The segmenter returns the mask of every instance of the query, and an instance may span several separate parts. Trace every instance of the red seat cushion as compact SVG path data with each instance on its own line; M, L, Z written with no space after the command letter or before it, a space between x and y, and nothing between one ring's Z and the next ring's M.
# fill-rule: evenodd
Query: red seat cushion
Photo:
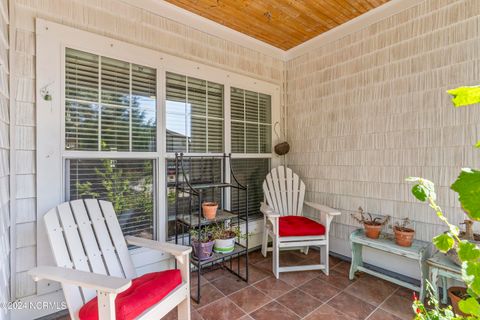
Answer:
M279 233L281 237L296 236L317 236L324 235L326 230L323 225L313 220L306 217L300 216L283 216L279 218Z
M127 320L134 319L148 308L160 301L174 289L183 282L179 270L168 270L166 271L158 272L146 274L132 280L132 285L125 291L118 294L115 301L116 307L116 320ZM97 297L87 303L79 310L79 315L80 320L98 320Z

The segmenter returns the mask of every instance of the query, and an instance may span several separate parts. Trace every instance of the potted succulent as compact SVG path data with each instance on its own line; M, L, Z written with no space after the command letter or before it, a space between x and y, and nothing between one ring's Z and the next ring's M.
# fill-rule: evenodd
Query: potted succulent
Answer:
M363 209L359 206L357 214L350 215L357 221L364 226L365 234L368 237L374 239L378 239L383 226L387 224L390 219L390 216L385 216L384 218L376 217L374 219L370 213L365 214Z
M218 203L216 202L203 202L202 205L202 209L203 215L207 220L211 220L215 219L218 207Z
M212 255L212 252L215 241L213 237L211 227L207 226L202 228L190 230L191 243L193 250L194 257L201 261L209 259Z
M402 222L397 222L393 228L395 237L395 241L397 245L405 247L409 247L412 245L415 233L415 230L409 227L411 225L411 221L407 218L405 218L400 221Z
M215 252L224 254L229 253L233 251L235 247L235 238L242 239L246 237L246 235L241 233L239 225L235 227L229 226L227 227L225 223L221 223L213 226L212 231L212 235L215 240L214 249Z

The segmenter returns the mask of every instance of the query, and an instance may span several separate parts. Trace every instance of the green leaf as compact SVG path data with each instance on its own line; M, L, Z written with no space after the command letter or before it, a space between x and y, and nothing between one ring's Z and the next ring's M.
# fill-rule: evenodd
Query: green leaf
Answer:
M418 185L413 186L412 189L412 194L419 200L423 202L427 200L427 194L425 189L423 186L416 184Z
M463 208L469 217L474 220L480 220L480 171L473 169L464 168L457 179L451 187L452 190L456 191L459 195L459 200Z
M457 107L465 106L473 104L480 103L480 86L475 86L471 87L461 87L454 89L446 91L453 96L452 101L456 108Z
M441 234L433 238L433 242L436 247L442 252L446 252L453 248L454 244L454 240L453 237L448 234Z
M480 304L475 298L471 297L464 300L459 301L459 307L462 312L478 317L480 316Z
M475 145L476 148L480 148L480 140L478 141L477 142Z
M462 277L465 282L467 286L476 296L480 296L480 263L477 261L467 261L462 263Z
M459 244L458 255L460 259L462 262L467 261L477 261L480 257L480 249L474 244L466 240L462 240Z

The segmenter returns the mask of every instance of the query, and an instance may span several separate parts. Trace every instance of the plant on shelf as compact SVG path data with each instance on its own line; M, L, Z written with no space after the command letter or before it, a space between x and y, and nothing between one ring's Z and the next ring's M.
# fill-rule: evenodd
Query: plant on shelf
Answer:
M390 216L386 216L382 218L380 217L374 217L369 213L365 213L361 206L359 207L357 213L351 215L355 220L364 226L366 236L373 239L378 239L381 231L383 227L387 224L390 219Z
M426 308L420 301L414 302L413 307L417 314L416 319L480 319L480 248L478 244L461 238L460 230L458 226L451 224L445 216L442 209L438 204L434 184L429 180L417 177L411 177L406 180L415 184L412 189L413 195L422 202L428 202L429 206L434 210L438 218L448 227L448 231L433 238L433 242L439 251L446 253L452 249L456 251L462 267L462 277L467 287L466 294L458 303L459 310L468 316L450 313L439 307L438 303L431 305L431 309ZM480 170L464 168L450 189L458 193L460 203L469 220L480 221ZM480 86L476 87L464 87L448 91L453 97L452 101L456 107L480 103ZM475 146L480 149L480 140Z
M197 229L191 229L190 232L191 240L191 244L193 249L194 257L201 261L209 259L212 255L213 245L214 247L215 240L213 236L213 226L205 226Z
M228 253L232 252L235 248L235 239L246 239L247 235L246 234L242 234L239 226L234 227L230 225L226 222L222 223L218 223L212 227L212 235L215 240L214 251L218 253Z
M412 245L415 233L415 230L409 227L411 225L411 221L407 218L403 218L400 222L396 222L395 226L393 228L395 236L395 240L396 244L402 246L406 247L410 247Z

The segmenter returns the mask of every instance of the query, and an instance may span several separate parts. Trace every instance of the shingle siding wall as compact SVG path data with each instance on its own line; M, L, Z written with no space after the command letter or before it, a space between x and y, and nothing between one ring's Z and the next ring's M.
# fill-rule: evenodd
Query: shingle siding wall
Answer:
M370 213L394 216L393 221L406 217L414 221L418 239L428 240L444 228L426 204L415 201L410 192L411 186L403 180L409 176L422 176L436 182L439 202L453 223L458 223L465 218L454 193L449 188L462 167L480 167L480 152L472 147L480 136L480 106L454 109L445 90L462 85L480 84L480 2L476 0L427 0L422 3L328 44L318 47L299 57L287 62L288 137L292 146L287 163L302 176L307 186L307 198L341 209L344 214L335 220L333 231L336 237L346 240L350 232L359 225L349 216L360 206Z
M116 39L178 56L281 85L285 62L228 41L220 39L173 21L137 8L117 0L15 0L15 22L14 57L12 62L14 66L16 114L15 140L16 170L16 229L17 235L16 248L16 298L24 297L36 294L36 285L25 271L35 266L36 260L31 257L36 255L36 219L35 204L36 198L35 175L35 111L35 18L38 17Z
M7 0L2 0L0 3L0 303L10 301L10 201L10 128L9 95L9 58L8 60L9 51L8 46L9 32L8 9ZM4 308L0 308L0 320L8 319L8 311Z

